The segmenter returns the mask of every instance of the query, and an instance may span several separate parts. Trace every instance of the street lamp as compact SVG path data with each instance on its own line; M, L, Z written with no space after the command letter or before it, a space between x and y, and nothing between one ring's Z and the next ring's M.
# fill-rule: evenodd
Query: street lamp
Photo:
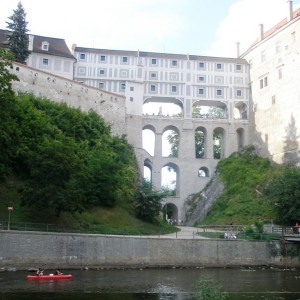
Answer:
M13 206L11 205L9 205L7 209L8 209L8 230L10 230L10 219L11 213L13 210Z

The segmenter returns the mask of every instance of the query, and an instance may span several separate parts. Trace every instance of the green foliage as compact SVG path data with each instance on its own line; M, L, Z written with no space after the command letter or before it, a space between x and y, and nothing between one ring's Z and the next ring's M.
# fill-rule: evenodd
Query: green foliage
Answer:
M278 174L271 178L266 187L265 192L270 197L270 202L276 210L278 214L278 219L282 224L289 225L293 225L300 220L300 169L290 168L286 167L282 173Z
M122 201L131 201L137 176L134 152L124 137L110 137L110 129L101 118L93 112L86 114L74 109L69 108L64 104L56 104L46 100L38 99L30 95L23 94L7 104L6 113L0 112L4 116L3 121L0 125L0 132L8 131L0 140L4 147L0 149L1 153L0 164L0 178L4 179L8 175L13 173L24 180L21 187L23 205L40 210L47 210L58 215L63 212L81 212L92 206L113 206Z
M225 186L224 191L214 204L207 216L201 223L212 224L255 224L256 221L266 222L276 219L276 213L273 206L269 204L268 196L264 194L264 187L268 179L277 170L278 166L271 166L268 159L259 157L253 147L247 147L238 153L234 153L229 157L218 162L217 169L218 177L223 181Z
M205 154L205 136L203 131L197 130L195 132L195 155L196 153L195 157L198 158L203 158Z
M135 209L137 217L147 222L151 223L155 223L157 218L162 210L162 205L161 203L164 197L166 197L166 193L164 192L154 190L154 189L150 181L142 180L138 189L135 196Z
M202 277L198 282L196 295L196 299L199 300L224 300L228 299L228 295L227 293L223 291L223 286L219 283L213 279L209 277Z
M8 94L13 95L12 84L11 82L14 80L19 81L18 77L10 72L9 69L11 66L12 68L13 54L6 49L0 48L0 93L3 94Z
M17 9L13 10L13 15L9 17L7 22L7 28L11 31L9 31L7 36L8 38L9 48L14 55L16 61L21 63L25 63L30 53L28 50L28 37L26 33L28 32L27 26L28 22L26 22L26 14L21 2L18 2Z
M171 131L171 132L167 137L167 139L169 143L171 146L171 152L170 156L173 157L178 157L179 145L179 134L175 131Z

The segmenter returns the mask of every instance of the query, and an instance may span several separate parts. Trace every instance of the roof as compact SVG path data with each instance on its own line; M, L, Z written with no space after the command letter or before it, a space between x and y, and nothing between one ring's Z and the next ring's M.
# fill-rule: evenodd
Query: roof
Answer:
M255 40L252 44L241 56L242 57L243 57L259 44L261 42L265 39L271 36L277 32L282 28L288 24L290 22L297 21L297 17L299 20L300 12L300 8L299 8L294 11L293 10L292 20L288 22L288 18L284 18L270 29L265 32L263 32L262 40L258 39Z
M48 37L33 35L34 39L33 40L33 48L32 52L46 54L56 56L71 58L75 59L75 58L72 54L69 48L68 48L64 39ZM48 42L49 46L48 51L42 50L42 43L44 42Z
M127 56L142 57L159 58L163 58L187 60L206 61L226 62L241 63L246 63L245 59L239 58L217 57L203 56L184 54L159 53L155 52L134 51L126 50L116 50L102 49L92 48L78 47L74 47L74 52L81 53L89 53L105 55L112 55Z
M35 35L27 35L33 37L33 48L31 52L35 53L39 53L56 56L70 58L75 60L75 58L72 54L69 48L68 48L64 39L47 37ZM7 47L7 30L0 29L0 46L3 47ZM42 50L42 43L44 42L48 42L49 46L48 51Z

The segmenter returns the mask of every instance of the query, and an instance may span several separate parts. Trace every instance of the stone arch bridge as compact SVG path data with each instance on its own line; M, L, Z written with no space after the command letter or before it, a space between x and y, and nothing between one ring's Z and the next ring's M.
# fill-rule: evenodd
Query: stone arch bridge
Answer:
M221 119L195 117L190 113L192 109L187 103L183 101L183 116L148 115L142 113L143 101L133 108L127 97L97 89L80 83L14 62L11 72L19 76L20 82L13 82L13 87L16 92L28 92L40 97L44 97L56 102L63 102L72 107L76 107L86 112L92 109L104 118L111 126L113 134L126 134L129 142L134 148L142 175L146 166L151 172L151 181L156 188L161 188L162 170L165 166L171 168L176 172L176 187L173 196L166 198L165 203L169 218L185 221L186 215L184 203L189 195L200 192L213 177L218 160L214 156L214 132L220 135L219 146L221 150L220 158L226 157L248 143L248 118L233 119L229 104L227 118ZM179 136L178 156L171 156L163 157L162 152L162 135L169 129L173 130ZM155 139L154 152L151 156L143 147L143 132L147 128L153 132ZM202 131L203 141L203 153L197 158L195 154L195 131Z

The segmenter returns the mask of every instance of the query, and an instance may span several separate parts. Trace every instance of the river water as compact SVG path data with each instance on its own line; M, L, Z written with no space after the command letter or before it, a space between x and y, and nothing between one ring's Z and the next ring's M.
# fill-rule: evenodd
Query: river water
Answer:
M217 269L161 269L105 270L73 270L69 272L63 269L64 273L72 273L74 277L70 280L50 281L35 281L26 279L27 272L22 271L12 272L0 272L0 300L36 300L64 300L69 299L74 300L78 299L89 300L95 299L108 300L194 300L198 282L202 278L210 278L222 285L224 289L228 294L230 300L258 299L263 300L300 300L300 270L256 269Z

